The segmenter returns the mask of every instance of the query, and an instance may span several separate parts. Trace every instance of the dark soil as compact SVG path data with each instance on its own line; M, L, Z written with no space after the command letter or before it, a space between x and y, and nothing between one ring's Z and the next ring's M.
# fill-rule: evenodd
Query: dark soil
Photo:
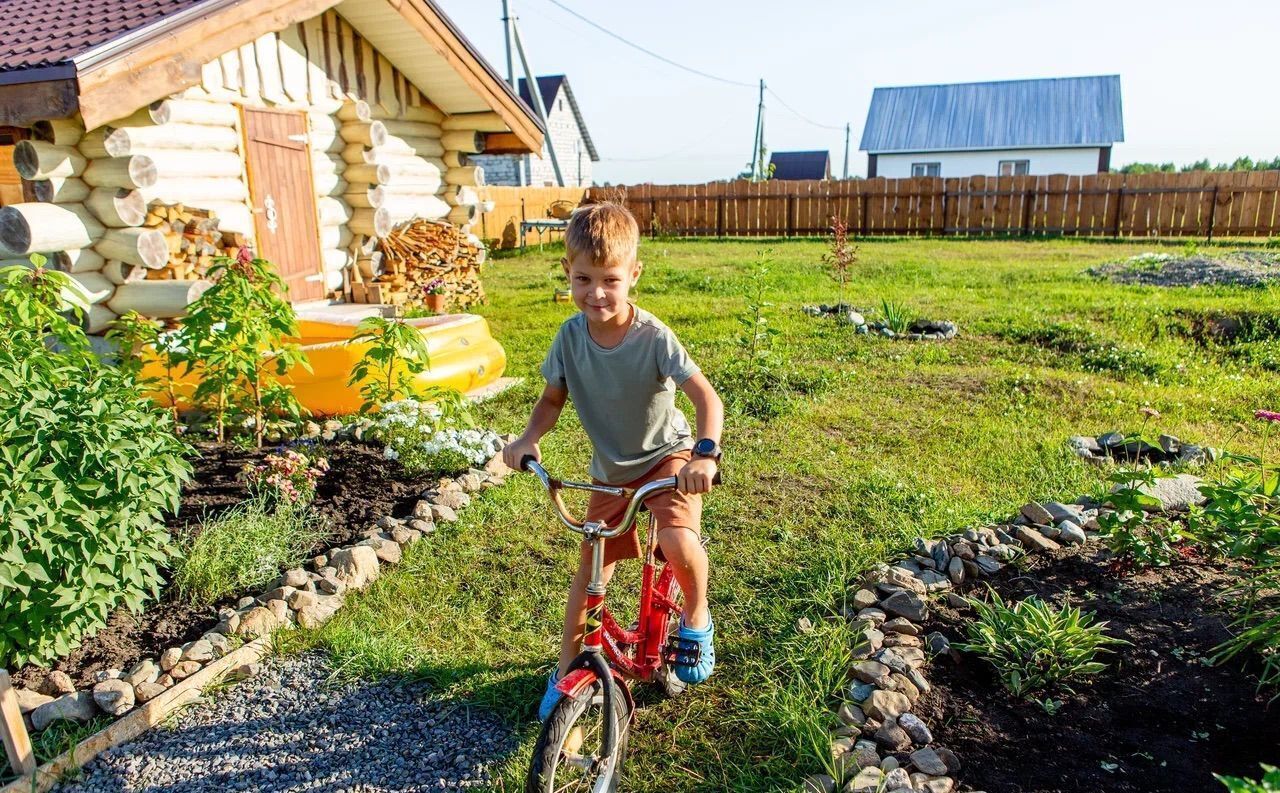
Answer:
M395 463L383 458L380 448L349 442L323 444L331 469L319 482L313 506L327 529L324 538L312 549L315 554L362 539L365 531L383 514L408 515L419 494L433 482L432 477L410 477ZM127 670L141 659L158 657L166 648L196 639L217 623L216 607L198 610L164 595L160 602L148 605L140 616L119 608L109 617L107 625L52 667L69 674L79 690L94 685L96 673L106 669ZM195 536L204 520L244 501L249 495L237 478L245 464L257 461L273 450L244 450L226 445L204 444L197 447L199 457L193 460L194 475L183 495L179 511L166 522L178 544ZM17 684L36 688L49 670L28 664L13 675Z
M1108 793L1224 791L1212 772L1257 777L1259 762L1275 763L1280 754L1280 700L1268 708L1269 693L1259 694L1249 664L1210 665L1213 648L1229 637L1218 599L1234 580L1229 570L1200 561L1183 562L1168 568L1124 575L1111 570L1103 554L1065 550L1029 559L1023 571L1007 568L991 582L1006 600L1035 595L1060 602L1063 596L1109 623L1108 632L1132 643L1110 655L1108 669L1091 681L1053 696L1064 703L1056 715L1048 716L1038 704L1010 699L987 663L967 654L957 665L938 660L933 666L934 691L921 700L920 715L933 725L936 740L958 753L964 765L959 775L962 787L996 793ZM942 606L930 626L954 641L962 640L961 627L970 615Z

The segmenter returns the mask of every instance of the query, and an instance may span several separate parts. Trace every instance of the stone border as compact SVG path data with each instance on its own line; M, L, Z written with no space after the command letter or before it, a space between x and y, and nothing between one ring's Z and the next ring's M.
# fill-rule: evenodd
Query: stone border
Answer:
M856 333L878 335L888 338L900 338L910 341L949 341L957 336L958 328L954 322L943 320L916 319L910 322L907 332L898 334L881 321L867 323L862 313L846 304L829 305L824 304L802 306L802 312L813 318L830 317L841 323L853 326Z
M128 671L104 670L92 690L77 691L66 673L50 672L41 691L14 688L26 730L41 730L59 718L84 723L103 713L122 718L80 744L71 756L79 762L58 767L57 773L84 763L109 746L137 736L158 721L145 714L173 711L175 701L193 699L203 687L235 665L238 679L257 675L258 664L247 661L226 665L227 659L248 657L244 650L268 646L272 632L289 627L318 628L332 618L345 602L346 592L363 589L378 579L384 567L399 564L404 548L435 532L437 523L453 523L475 493L501 485L511 470L502 462L501 449L510 439L494 435L495 454L482 469L472 469L455 478L445 477L424 491L407 520L384 514L366 533L366 539L313 558L308 566L287 570L262 594L240 598L235 608L225 607L218 611L219 622L198 640L165 650L158 659L143 659ZM126 736L97 746L90 756L81 757L85 746L110 733ZM35 781L26 775L0 792L26 790ZM60 757L37 771L37 778L49 767L65 759ZM238 648L232 645L237 640L246 643Z
M800 786L805 793L942 793L953 793L962 760L947 748L934 746L930 727L910 710L921 695L931 690L924 673L930 656L958 657L947 638L937 631L921 638L922 626L927 621L929 596L944 596L952 606L968 606L953 589L966 582L993 575L1021 555L1086 544L1097 537L1098 518L1112 510L1083 496L1074 504L1030 502L1007 523L971 529L936 540L917 538L909 556L890 565L882 563L867 573L850 600L857 610L845 615L855 623L858 635L851 675L853 679L836 714L841 724L830 747L834 776L825 773L808 776ZM1146 491L1160 499L1160 511L1180 511L1201 499L1198 477L1183 474L1159 480Z

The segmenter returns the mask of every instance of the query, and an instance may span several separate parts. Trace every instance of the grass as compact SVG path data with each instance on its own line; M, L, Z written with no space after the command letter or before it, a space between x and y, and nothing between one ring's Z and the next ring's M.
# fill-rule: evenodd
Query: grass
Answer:
M820 241L644 241L638 302L672 326L713 383L734 357L747 280L760 249L771 248L770 295L779 351L796 370L831 374L824 388L801 398L782 419L730 416L724 437L726 487L707 498L704 522L712 563L711 598L718 628L718 672L679 701L663 702L643 690L628 760L627 789L635 791L786 790L827 763L828 731L853 640L839 610L861 572L917 535L935 534L1009 514L1028 499L1070 498L1099 486L1099 470L1078 463L1064 445L1068 435L1136 427L1144 404L1163 412L1160 429L1202 443L1256 451L1259 437L1249 418L1255 408L1280 405L1280 384L1260 366L1176 331L1171 317L1248 311L1280 317L1280 293L1233 288L1163 289L1098 282L1082 274L1087 267L1152 249L1151 245L1073 242L878 240L860 240L860 262L844 295L872 321L886 300L917 317L957 321L961 336L948 343L914 343L855 335L850 327L803 316L801 304L835 301L837 287L822 271ZM502 767L501 789L517 790L537 728L533 712L558 644L565 590L577 558L574 540L551 520L545 499L528 477L512 476L507 486L487 492L441 537L409 547L404 560L306 641L329 649L345 675L408 674L505 716L518 731L519 745ZM478 419L501 432L520 432L540 385L538 366L557 327L573 309L553 302L547 274L561 253L551 248L541 254L499 258L485 272L491 304L481 310L509 354L508 372L527 381L480 408ZM548 469L565 477L585 476L590 447L569 410L542 447ZM610 589L625 612L636 583L635 570L622 572ZM1043 342L1039 329L1057 325L1080 330L1055 333L1070 349ZM1109 369L1105 351L1140 351L1140 367L1123 355ZM801 635L795 622L810 616L817 630Z
M314 517L305 506L293 507L283 503L276 509L260 499L252 499L204 522L199 531L183 550L183 557L174 575L173 584L181 599L195 606L207 606L233 594L261 587L279 575L279 570L301 564L307 552L323 534L316 526Z

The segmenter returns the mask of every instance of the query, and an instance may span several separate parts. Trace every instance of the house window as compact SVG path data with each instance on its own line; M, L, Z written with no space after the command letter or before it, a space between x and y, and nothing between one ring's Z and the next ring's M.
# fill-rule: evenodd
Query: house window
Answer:
M940 176L940 162L920 162L911 164L911 173L912 177L924 177L922 176L935 177Z
M998 176L1004 176L1028 175L1029 170L1029 160L1024 159L1020 160L1000 160L998 166Z
M558 110L563 111L563 99L559 99L557 103L558 107Z

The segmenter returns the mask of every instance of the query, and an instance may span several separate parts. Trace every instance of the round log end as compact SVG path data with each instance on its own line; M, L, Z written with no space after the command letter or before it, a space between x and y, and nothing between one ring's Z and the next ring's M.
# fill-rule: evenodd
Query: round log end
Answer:
M391 231L393 227L392 217L388 209L380 207L373 210L373 226L376 236L380 238L387 236Z
M31 128L32 135L35 139L50 143L55 143L55 136L52 123L48 120L39 120L34 123Z
M13 160L15 169L22 178L28 180L36 179L40 169L39 157L36 149L31 141L24 140L17 143L13 151Z
M158 177L158 169L151 157L143 155L133 155L129 159L128 171L133 182L138 188L150 187L156 184Z
M381 121L374 120L370 124L370 143L372 147L380 147L386 145L388 134L385 124Z
M168 123L171 119L172 114L171 107L168 100L157 100L149 105L149 114L153 122L157 124L163 124Z
M47 203L52 202L55 194L53 183L49 180L35 180L30 183L33 197L34 196L36 201Z
M0 207L0 252L10 256L27 256L31 251L32 239L31 226L14 206Z
M137 250L145 266L151 269L158 269L168 264L169 258L168 244L164 233L157 229L147 229L140 234L137 241Z

